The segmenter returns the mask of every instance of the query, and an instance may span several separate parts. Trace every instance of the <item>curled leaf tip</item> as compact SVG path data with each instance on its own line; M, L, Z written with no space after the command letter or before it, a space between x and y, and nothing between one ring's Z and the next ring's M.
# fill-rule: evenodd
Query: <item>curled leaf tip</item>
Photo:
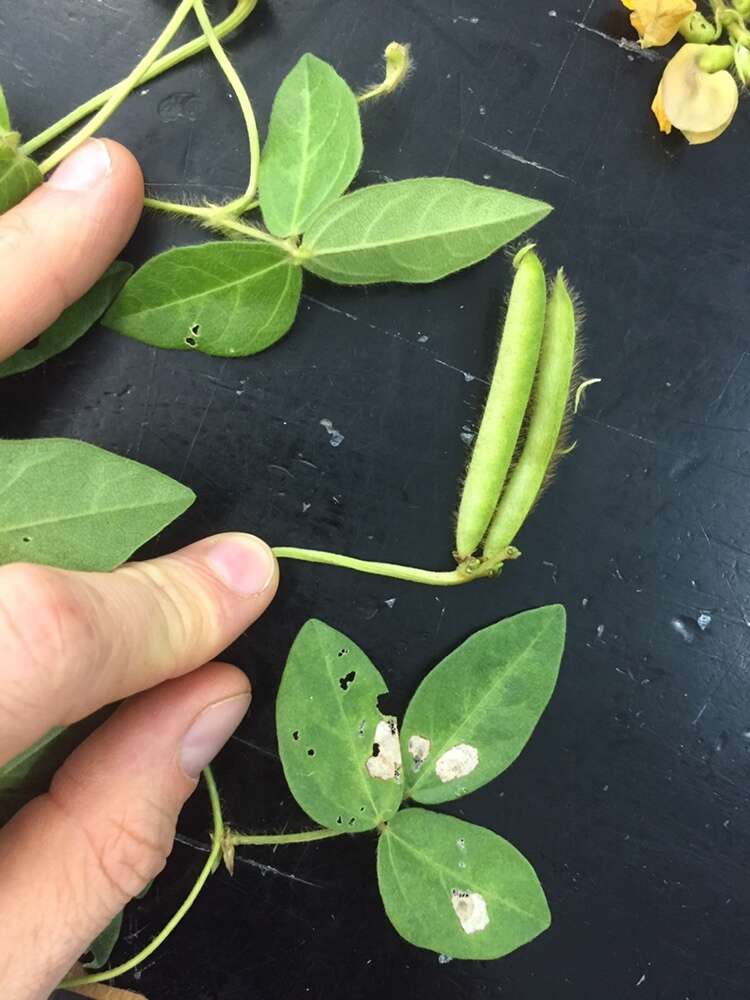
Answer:
M522 261L529 253L534 251L536 247L536 243L528 243L516 253L513 259L513 265L516 270L519 267Z

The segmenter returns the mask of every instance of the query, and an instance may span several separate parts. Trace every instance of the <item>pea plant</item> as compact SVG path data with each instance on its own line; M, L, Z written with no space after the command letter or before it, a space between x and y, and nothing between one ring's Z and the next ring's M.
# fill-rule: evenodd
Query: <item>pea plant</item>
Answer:
M267 349L287 333L295 321L305 271L335 283L432 282L488 257L548 215L548 204L451 177L415 178L349 190L363 161L362 107L395 89L408 76L409 47L394 42L386 48L384 80L356 94L332 67L309 53L303 56L279 86L263 143L248 94L220 41L251 14L258 0L238 0L227 18L214 26L202 0L181 0L160 37L125 79L85 103L32 139L22 141L0 89L0 212L9 209L42 183L44 176L107 121L133 89L208 47L235 93L246 126L249 166L245 193L223 204L167 202L147 197L145 207L182 218L212 234L208 242L169 250L134 270L117 261L93 288L30 346L0 364L0 377L19 375L69 348L99 319L119 333L156 347L238 358ZM236 849L377 833L377 877L387 914L398 932L413 944L458 958L498 958L542 933L551 920L544 894L530 865L516 849L492 832L424 808L453 801L494 779L520 754L552 693L564 644L564 610L548 606L498 623L472 636L428 675L410 703L402 724L380 713L376 700L387 690L380 674L354 642L318 621L308 622L293 643L277 699L277 728L281 760L290 791L318 829L283 835L250 835L225 828L218 789L209 769L204 774L213 812L213 844L208 860L183 906L146 949L123 965L73 980L66 985L103 981L130 970L152 953L181 920L222 858L231 871ZM452 586L494 576L521 554L513 543L566 447L567 427L589 379L574 390L578 312L562 269L550 281L532 243L512 258L515 272L486 405L459 501L453 568L437 571L304 548L275 547L276 556L436 586ZM86 571L112 571L196 500L191 489L154 470L79 440L0 441L0 565L21 560ZM47 786L58 763L97 723L93 719L53 732L0 769L0 823ZM119 934L121 915L92 946L91 969L106 964ZM191 11L201 27L201 36L166 52ZM43 160L35 154L86 121Z

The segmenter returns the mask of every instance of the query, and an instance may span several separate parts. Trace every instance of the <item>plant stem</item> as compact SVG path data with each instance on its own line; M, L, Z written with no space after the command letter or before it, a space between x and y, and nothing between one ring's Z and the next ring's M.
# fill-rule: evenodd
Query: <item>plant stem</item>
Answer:
M205 8L204 0L194 0L194 11L214 56L229 83L236 95L245 123L249 147L250 172L245 194L223 207L227 213L238 216L242 214L254 199L257 190L260 159L260 141L257 123L248 93L215 32Z
M116 84L85 102L21 146L20 152L29 156L52 141L106 104L113 93L121 84ZM205 50L209 44L206 36L201 36L162 56L151 66L141 79L140 83L146 83ZM258 0L238 0L234 9L222 22L214 27L215 35L221 39L243 23L256 7Z
M194 0L182 0L164 29L145 55L126 78L117 85L106 102L87 124L39 165L41 173L46 174L56 167L61 161L95 133L117 109L140 82L172 40L193 7Z
M156 951L178 925L193 905L208 878L212 874L219 862L225 833L220 801L217 788L210 768L206 768L203 773L211 805L213 824L212 847L207 859L192 889L178 910L157 936L138 954L126 962L112 969L65 981L60 984L60 989L69 989L90 984L107 981L129 972Z
M247 835L232 831L227 831L224 842L234 847L241 846L264 846L297 844L323 840L344 835L348 831L342 830L320 829L298 833L273 835Z
M278 547L273 550L278 559L289 559L341 567L373 575L384 576L396 579L433 586L454 586L468 583L475 579L497 572L499 565L495 565L492 569L483 566L478 560L458 566L455 570L440 572L388 563L367 561L329 552L290 547Z

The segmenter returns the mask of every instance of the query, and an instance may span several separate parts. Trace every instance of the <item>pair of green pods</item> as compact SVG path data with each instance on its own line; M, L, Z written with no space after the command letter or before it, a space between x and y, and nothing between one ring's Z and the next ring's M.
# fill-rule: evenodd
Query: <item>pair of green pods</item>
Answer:
M542 489L557 452L568 412L576 349L576 311L562 269L548 287L544 268L532 244L522 249L514 259L515 274L495 368L484 413L465 480L456 528L456 558L464 567L498 565L518 554L510 547Z

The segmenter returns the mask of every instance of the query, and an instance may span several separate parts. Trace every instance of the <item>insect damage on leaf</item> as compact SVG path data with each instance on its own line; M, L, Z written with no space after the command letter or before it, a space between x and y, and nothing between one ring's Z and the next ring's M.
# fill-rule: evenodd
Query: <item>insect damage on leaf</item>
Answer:
M412 735L408 741L408 752L412 760L412 767L414 771L418 771L421 767L429 754L431 746L430 740L418 735Z
M444 784L470 774L479 765L479 754L477 748L468 744L458 744L441 755L436 762L435 769L438 777Z
M387 718L377 723L374 734L373 755L367 760L366 767L370 777L386 781L390 780L401 782L402 759L397 722L395 718Z
M486 902L482 894L457 889L453 889L451 893L451 902L454 910L464 931L468 934L473 934L486 928L490 921Z

